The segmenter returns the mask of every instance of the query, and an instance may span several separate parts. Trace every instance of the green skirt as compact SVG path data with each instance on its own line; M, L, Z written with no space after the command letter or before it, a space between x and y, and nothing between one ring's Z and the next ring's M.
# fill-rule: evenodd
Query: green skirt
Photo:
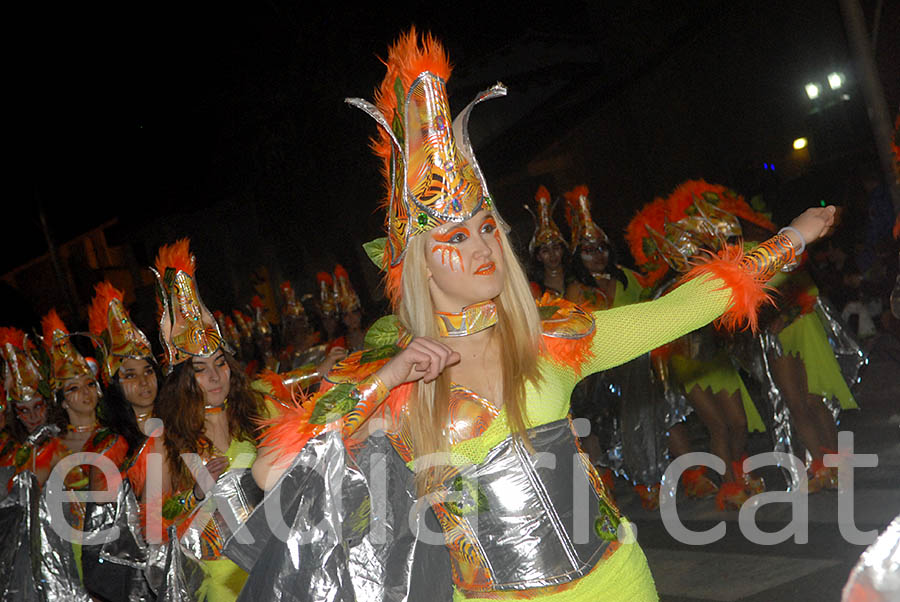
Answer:
M785 354L799 356L805 366L809 392L814 395L829 398L837 398L842 409L857 409L858 406L842 374L834 353L818 315L814 311L803 315L781 331L778 336Z

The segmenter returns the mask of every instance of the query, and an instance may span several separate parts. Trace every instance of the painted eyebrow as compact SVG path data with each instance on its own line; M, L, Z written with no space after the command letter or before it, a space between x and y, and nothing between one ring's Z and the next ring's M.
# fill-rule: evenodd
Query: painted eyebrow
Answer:
M448 232L443 234L437 233L432 234L433 239L439 242L448 242L458 233L462 233L469 237L470 235L468 228L461 226L457 226Z

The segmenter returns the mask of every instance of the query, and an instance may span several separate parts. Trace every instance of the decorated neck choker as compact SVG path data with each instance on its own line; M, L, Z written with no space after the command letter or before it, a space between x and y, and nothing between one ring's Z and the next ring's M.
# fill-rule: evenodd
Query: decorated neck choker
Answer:
M439 335L443 337L459 337L474 334L497 324L497 310L495 304L491 299L464 307L461 313L454 313L434 312Z
M95 429L97 425L97 422L87 425L77 425L68 424L67 427L68 432L77 433L82 433L89 432Z
M217 406L209 405L204 405L204 410L206 415L211 415L220 413L226 409L228 401L227 398L222 404Z
M141 413L135 413L136 418L139 422L140 421L144 420L151 416L152 412L152 410L148 410L148 411Z

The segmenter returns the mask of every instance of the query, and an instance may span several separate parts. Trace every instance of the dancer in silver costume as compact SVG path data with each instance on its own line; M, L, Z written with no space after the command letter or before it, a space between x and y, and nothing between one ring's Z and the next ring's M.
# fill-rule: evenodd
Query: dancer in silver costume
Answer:
M755 303L741 304L733 291L761 291L761 283L793 258L794 245L820 237L833 221L833 208L808 210L793 223L803 234L775 236L741 260L721 258L701 266L675 291L655 301L591 313L561 299L537 308L466 135L468 115L476 103L506 93L500 84L484 92L452 122L445 87L451 68L441 48L429 35L422 42L413 30L391 49L386 62L388 73L373 103L352 99L384 128L375 145L385 163L388 188L388 237L366 247L386 272L388 293L397 308L397 333L378 348L352 354L327 375L327 387L271 422L252 473L269 494L255 514L272 502L290 503L285 532L262 545L242 595L242 600L440 600L454 596L477 600L504 598L578 602L596 599L642 601L658 599L644 556L592 466L580 455L568 415L570 393L582 377L626 362L722 315L738 321L755 315ZM437 534L420 513L407 513L421 495L430 503L441 528ZM397 458L386 460L380 451L388 444ZM288 480L290 492L279 491L278 482ZM449 554L449 570L441 568L443 554ZM737 278L726 285L725 272Z

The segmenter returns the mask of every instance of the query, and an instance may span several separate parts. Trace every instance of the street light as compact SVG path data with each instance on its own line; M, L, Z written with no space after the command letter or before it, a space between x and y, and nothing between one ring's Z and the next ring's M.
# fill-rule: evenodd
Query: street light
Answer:
M816 83L810 82L805 85L805 90L809 99L813 100L819 97L820 93L820 88Z
M833 72L828 74L827 78L829 85L832 90L836 90L840 88L843 84L844 78L842 74L838 72Z
M808 141L806 137L801 137L794 140L793 145L794 150L801 150L807 147Z

